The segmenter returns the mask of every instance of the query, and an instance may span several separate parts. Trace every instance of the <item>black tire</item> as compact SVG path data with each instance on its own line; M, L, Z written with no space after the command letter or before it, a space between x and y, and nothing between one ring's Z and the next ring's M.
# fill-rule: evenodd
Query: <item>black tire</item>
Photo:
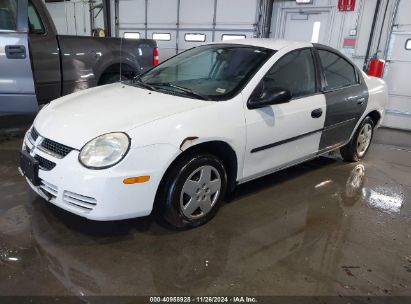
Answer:
M120 80L120 74L116 73L113 73L109 74L103 75L101 80L100 81L99 85L104 85L119 82ZM129 80L129 78L123 75L121 77L121 81L125 81Z
M356 162L363 158L366 154L367 153L374 134L374 123L372 119L368 116L362 121L362 122L357 129L353 137L349 143L345 146L340 149L340 152L343 159L348 162ZM368 124L371 128L371 135L370 142L367 146L365 150L360 155L357 148L358 146L358 139L363 129Z
M162 181L159 188L156 199L156 213L160 216L160 220L177 229L185 229L197 227L210 221L216 214L224 198L227 186L227 175L223 164L218 158L213 155L207 154L189 154L176 162L168 171ZM214 194L210 193L210 188L198 186L196 193L201 190L200 194L195 194L196 198L200 197L199 201L184 192L183 187L187 182L196 182L197 174L199 174L198 178L200 183L203 170L210 168L211 172L210 183L216 182L219 177L221 186L219 192ZM194 210L192 217L188 217L185 213L190 212L183 208L189 205L189 203L200 204L206 204L210 198L210 203L211 209L205 213L200 206ZM187 204L183 205L189 196Z

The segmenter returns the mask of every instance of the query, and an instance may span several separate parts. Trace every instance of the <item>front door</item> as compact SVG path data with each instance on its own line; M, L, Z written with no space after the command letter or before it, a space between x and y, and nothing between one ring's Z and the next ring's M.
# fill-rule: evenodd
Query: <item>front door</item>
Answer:
M0 115L26 113L33 113L37 111L38 107L35 93L29 53L27 34L27 0L1 0L0 3Z
M29 38L29 43L32 56L35 83L37 96L39 104L49 103L48 102L61 96L61 91L60 54L54 27L51 20L51 17L44 8L44 6L35 6L36 2L28 1ZM42 15L46 18L41 18Z
M289 52L276 62L257 87L253 94L258 94L258 91L270 87L282 88L290 91L292 95L291 101L258 109L245 109L247 136L243 177L247 180L302 161L313 156L317 153L325 118L326 105L324 96L318 91L317 73L313 58L313 51L310 47Z

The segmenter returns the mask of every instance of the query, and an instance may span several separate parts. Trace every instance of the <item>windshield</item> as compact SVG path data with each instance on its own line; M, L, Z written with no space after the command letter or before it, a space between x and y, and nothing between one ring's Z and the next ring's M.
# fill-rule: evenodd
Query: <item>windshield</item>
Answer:
M139 84L144 88L175 94L187 95L188 97L209 100L226 100L236 95L244 86L257 70L275 51L257 47L229 44L231 45L207 45L191 49L176 56L170 59L135 79L134 83Z

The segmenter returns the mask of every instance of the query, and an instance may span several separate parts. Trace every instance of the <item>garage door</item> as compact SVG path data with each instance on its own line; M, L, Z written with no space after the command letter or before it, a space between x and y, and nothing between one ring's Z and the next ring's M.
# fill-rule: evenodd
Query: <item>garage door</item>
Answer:
M129 38L145 38L156 39L160 50L160 59L163 60L172 56L179 52L204 43L239 38L254 37L256 29L257 0L117 0L115 10L117 25L116 30L119 36Z
M389 102L387 106L386 115L383 125L390 127L402 129L411 130L411 88L410 84L411 72L411 20L410 16L411 12L411 1L407 0L401 0L397 15L396 25L391 35L389 50L387 58L387 65L384 77L387 82L389 93Z

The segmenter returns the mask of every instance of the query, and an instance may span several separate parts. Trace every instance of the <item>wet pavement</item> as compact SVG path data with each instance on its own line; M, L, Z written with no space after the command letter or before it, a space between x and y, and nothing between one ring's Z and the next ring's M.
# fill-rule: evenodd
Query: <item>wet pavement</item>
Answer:
M411 295L411 133L380 129L365 160L359 163L343 163L337 156L318 159L260 179L238 187L232 199L221 208L215 219L204 226L184 232L170 231L157 224L151 217L118 222L100 223L87 221L50 205L34 194L17 171L18 152L22 139L18 137L0 138L0 295L189 295Z

